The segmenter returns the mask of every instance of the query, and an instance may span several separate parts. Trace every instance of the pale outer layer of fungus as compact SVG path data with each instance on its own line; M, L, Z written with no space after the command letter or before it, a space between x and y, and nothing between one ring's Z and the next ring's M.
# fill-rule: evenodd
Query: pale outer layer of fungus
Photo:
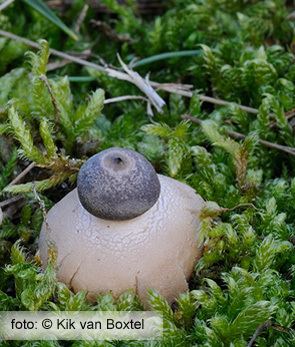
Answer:
M47 219L42 228L39 243L41 259L45 267L47 260L48 244L54 243L58 252L58 279L65 283L75 291L86 290L88 294L88 299L94 300L97 294L110 291L116 296L129 289L134 289L145 304L147 299L147 289L154 288L171 303L181 293L188 289L187 281L191 274L195 264L201 253L201 249L198 243L198 235L200 227L199 214L204 202L202 198L190 187L166 176L158 175L161 186L161 191L158 201L145 213L135 218L125 221L113 221L101 219L92 215L85 210L80 203L76 189L69 193L49 211Z

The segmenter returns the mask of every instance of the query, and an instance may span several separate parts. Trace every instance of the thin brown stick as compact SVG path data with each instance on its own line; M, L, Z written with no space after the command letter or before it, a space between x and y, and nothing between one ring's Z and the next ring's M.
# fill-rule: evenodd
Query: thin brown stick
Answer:
M295 110L294 108L286 112L285 113L285 117L287 121L290 121L295 115ZM275 121L274 121L270 123L270 128L274 128L278 126L277 122ZM274 114L269 114L272 115L274 116Z
M242 203L240 204L239 204L231 208L221 208L225 211L223 212L228 212L233 211L239 208L252 208L256 210L258 210L256 206L254 204L250 203Z
M265 140L259 139L258 138L258 142L267 147L283 151L289 154L294 155L295 155L295 148L274 143ZM246 136L243 134L233 131L228 130L227 132L230 137L238 139L245 139Z
M286 118L288 121L294 117L295 115L295 108L294 108L290 110L285 113L286 117Z
M233 104L233 102L229 102L221 99L218 99L210 97L204 95L200 95L200 100L204 101L205 102L213 103L222 106L227 106ZM242 105L238 105L239 108L244 111L250 113L254 114L258 114L258 109Z
M59 51L54 49L50 49L50 53L54 55L65 59L76 63L82 65L86 66L91 67L99 71L104 72L105 68L97 64L93 63L87 61L69 54L65 53ZM8 38L14 40L18 41L28 46L38 49L40 48L40 45L36 42L30 40L6 31L0 30L0 35Z
M4 2L0 4L0 12L10 5L15 1L13 0L8 0L4 1Z
M255 332L247 346L248 347L252 347L254 345L255 341L260 334L265 330L269 328L272 324L273 323L269 320L265 322L258 326Z
M89 5L87 4L85 4L82 9L82 10L79 15L79 16L75 25L75 30L73 30L77 33L81 32L80 31L80 28L86 17L89 7Z
M189 90L180 88L183 85L163 84L159 83L151 81L150 80L150 84L158 90L163 90L167 92L178 94L187 97L191 98L193 96L193 92ZM228 106L236 103L216 98L211 97L204 95L200 94L202 95L198 95L200 100L206 102L222 106ZM238 104L236 104L238 108L239 108L244 111L253 114L258 114L259 110L251 107Z
M62 68L63 67L70 63L72 63L67 60L60 60L52 62L51 62L47 64L47 71L52 71L56 69Z
M9 186L13 185L20 181L26 174L34 168L36 164L34 163L36 162L33 162L27 166L18 176L11 181L8 185Z
M287 17L288 20L294 20L295 18L295 11L294 11L290 13Z
M258 142L266 147L279 150L287 153L291 155L295 156L295 148L281 145L279 144L260 139L258 139ZM225 132L231 137L237 139L245 139L246 137L247 136L241 133L229 130ZM187 115L183 115L181 119L188 120L199 125L202 125L202 120L199 119L193 116Z
M66 59L62 59L57 61L49 62L46 69L47 71L51 71L62 67L66 65L71 64L72 62ZM85 50L85 51L77 53L78 52L73 52L72 54L81 58L86 59L92 55L90 54L92 54L90 50Z
M275 323L273 323L272 326L273 329L278 331L280 332L287 333L291 333L293 332L294 334L294 330L291 328L285 327Z
M102 66L74 56L54 49L50 49L51 54L62 58L81 65L90 67L96 70L107 74L108 76L133 83L133 79L126 73L112 68ZM192 91L188 90L192 87L181 84L163 84L153 81L149 81L150 85L158 90L162 90L167 92L185 96L188 97L192 97L193 95ZM39 44L35 42L6 31L0 30L0 35L23 43L28 46L35 48L40 48ZM199 95L200 100L206 102L222 106L232 105L234 103L227 101L211 97L204 95ZM238 107L246 112L254 114L258 114L258 109L242 105L237 104L237 108Z
M13 203L22 199L24 197L20 195L17 196L14 196L1 202L0 203L0 208L2 208Z
M48 220L47 219L47 214L44 201L41 199L36 189L35 183L33 186L33 192L34 196L37 201L42 212L44 221Z
M54 109L55 119L56 123L59 124L60 120L61 111L60 111L59 107L55 98L49 82L46 75L41 75L40 78L44 83L50 95L52 104Z
M50 53L52 54L71 61L77 63L81 65L90 67L96 70L107 74L108 76L127 81L131 83L136 85L150 100L153 105L159 110L165 103L156 92L152 89L151 84L147 81L141 78L139 74L130 70L124 72L107 67L102 66L88 61L60 51L53 49L49 49ZM6 31L0 30L0 35L23 43L34 48L40 48L39 44L35 42ZM158 103L161 99L162 103Z
M124 34L119 34L114 30L112 29L110 25L105 22L98 20L91 20L90 22L95 26L100 29L101 32L108 38L114 41L121 42L132 42L132 40L128 35Z

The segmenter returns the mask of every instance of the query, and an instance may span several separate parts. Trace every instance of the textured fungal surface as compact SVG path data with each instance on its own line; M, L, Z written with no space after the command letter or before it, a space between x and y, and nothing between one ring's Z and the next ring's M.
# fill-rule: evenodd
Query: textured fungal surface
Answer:
M135 290L145 303L147 288L154 288L171 301L180 293L188 289L187 281L200 254L198 243L199 222L198 215L204 201L191 188L175 180L164 176L158 175L161 185L161 193L155 205L142 215L127 221L111 221L98 218L87 212L81 204L78 197L77 190L73 191L51 209L48 214L47 223L43 224L39 245L41 258L46 263L48 242L54 242L58 251L58 275L60 280L72 287L75 291L86 290L90 299L95 297L97 293L105 292L111 290L116 296L130 288Z
M79 173L77 186L79 198L84 208L94 216L110 220L127 220L141 215L154 205L158 199L160 192L160 184L156 173L152 165L140 154L132 150L120 148L110 148L99 153L91 157L82 167Z

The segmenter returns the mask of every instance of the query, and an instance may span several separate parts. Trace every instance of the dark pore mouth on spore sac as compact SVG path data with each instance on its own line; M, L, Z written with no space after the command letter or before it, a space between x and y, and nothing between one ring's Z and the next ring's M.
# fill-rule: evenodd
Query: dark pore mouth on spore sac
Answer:
M124 164L124 160L120 157L115 157L113 160L115 164L119 166L120 165Z

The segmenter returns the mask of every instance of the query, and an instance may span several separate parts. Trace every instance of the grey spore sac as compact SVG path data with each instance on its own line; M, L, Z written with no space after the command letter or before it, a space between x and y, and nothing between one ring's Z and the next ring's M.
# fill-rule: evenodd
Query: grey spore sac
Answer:
M160 183L157 175L153 167L145 157L135 151L123 148L112 147L93 156L87 160L81 168L78 176L77 187L79 199L82 205L88 212L97 217L109 220L126 220L134 218L142 214L151 208L158 200L160 193Z

